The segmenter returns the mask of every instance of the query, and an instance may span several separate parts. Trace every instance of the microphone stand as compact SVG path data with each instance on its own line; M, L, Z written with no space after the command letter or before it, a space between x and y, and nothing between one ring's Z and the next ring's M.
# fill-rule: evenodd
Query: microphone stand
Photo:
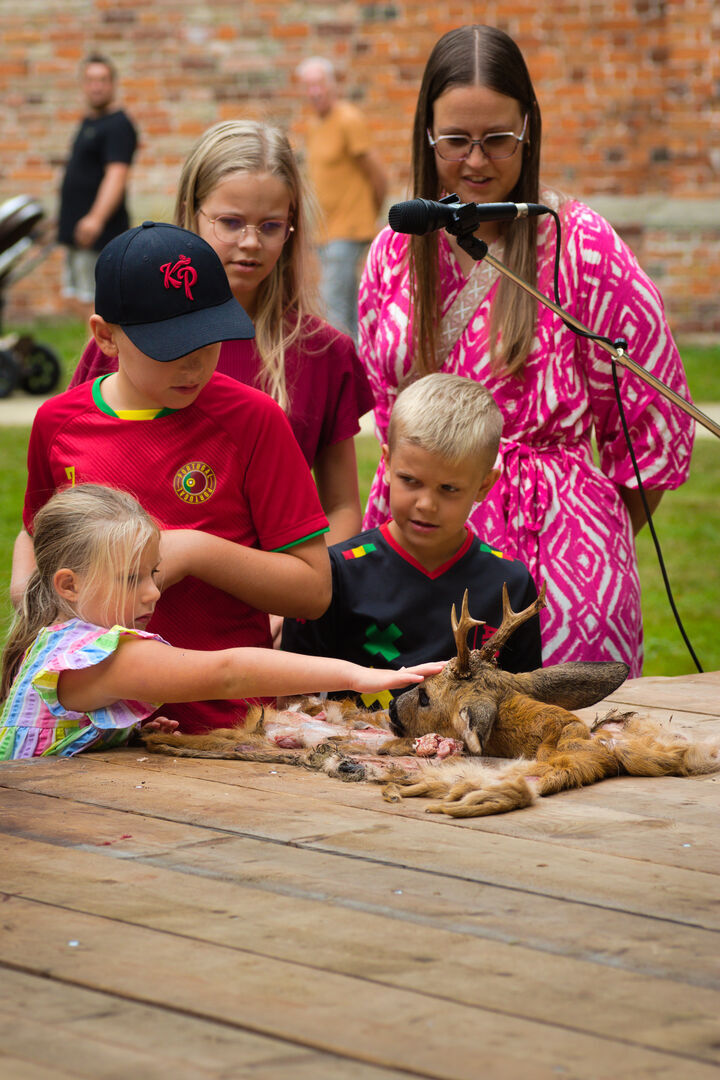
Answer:
M606 350L618 364L632 372L720 439L720 426L703 412L633 360L627 355L621 342L611 343L598 339L594 332L533 286L525 281L489 253L485 242L475 237L473 231L479 223L455 220L448 223L444 228L456 237L459 245L477 261L485 260L499 272L554 312L565 322L585 335L597 345Z

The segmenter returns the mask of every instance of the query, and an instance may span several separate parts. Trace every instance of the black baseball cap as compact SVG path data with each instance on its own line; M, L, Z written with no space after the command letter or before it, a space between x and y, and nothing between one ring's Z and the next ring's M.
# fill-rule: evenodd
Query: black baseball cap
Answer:
M119 325L133 343L146 355L158 361L169 362L210 344L227 340L254 338L253 322L232 294L223 265L212 247L198 235L172 224L146 221L110 241L100 253L95 266L95 312L108 322Z

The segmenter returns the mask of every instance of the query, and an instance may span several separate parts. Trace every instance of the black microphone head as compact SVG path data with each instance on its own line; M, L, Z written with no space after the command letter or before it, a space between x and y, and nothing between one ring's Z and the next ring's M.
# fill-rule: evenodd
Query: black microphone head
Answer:
M444 227L451 218L451 213L443 206L436 202L420 198L411 200L393 205L389 210L388 223L393 230L399 233L422 235L440 228Z

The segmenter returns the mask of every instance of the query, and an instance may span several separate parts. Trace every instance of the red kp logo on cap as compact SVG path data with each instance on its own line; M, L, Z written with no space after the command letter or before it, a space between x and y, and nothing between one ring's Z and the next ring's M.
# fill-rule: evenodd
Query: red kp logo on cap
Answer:
M191 289L197 280L197 272L191 265L191 260L189 256L181 255L175 264L165 263L159 269L164 275L164 286L167 290L171 287L178 288L184 287L186 298L193 300Z

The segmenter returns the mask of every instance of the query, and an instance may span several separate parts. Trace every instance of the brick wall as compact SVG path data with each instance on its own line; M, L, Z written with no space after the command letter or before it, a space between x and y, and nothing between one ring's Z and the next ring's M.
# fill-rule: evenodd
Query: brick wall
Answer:
M40 199L49 215L54 214L61 161L80 112L78 65L89 49L100 49L113 57L119 70L123 103L138 123L142 139L131 188L133 217L170 217L179 165L194 138L216 120L245 115L293 127L298 145L302 143L303 111L292 71L307 55L326 55L336 63L344 93L361 104L391 178L391 201L407 194L409 134L419 80L432 44L448 29L479 18L478 4L457 0L433 6L425 0L326 3L321 0L215 0L210 4L179 0L0 0L0 146L0 199L26 193ZM536 0L489 1L482 6L482 20L501 26L514 36L526 55L544 113L544 180L586 200L604 212L626 237L661 288L676 333L720 333L720 306L713 302L713 283L720 275L720 10L716 0L560 0L540 6ZM8 290L7 321L58 311L59 251Z

